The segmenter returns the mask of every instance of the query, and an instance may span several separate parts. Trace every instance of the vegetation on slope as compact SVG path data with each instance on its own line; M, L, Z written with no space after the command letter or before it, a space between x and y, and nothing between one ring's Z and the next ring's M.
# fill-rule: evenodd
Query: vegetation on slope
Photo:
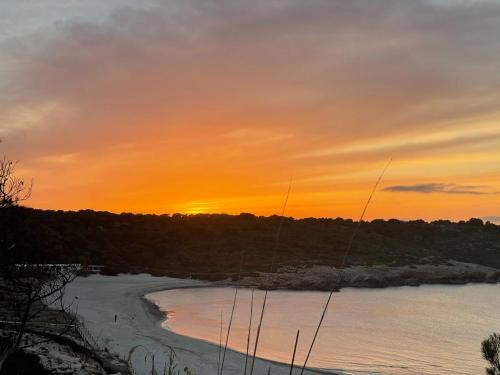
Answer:
M238 215L212 214L185 215L177 214L171 215L114 214L87 210L72 212L38 210L17 207L15 231L12 235L18 249L33 260L42 259L46 262L73 262L105 265L107 272L150 272L157 275L190 276L211 279L223 278L226 274L242 272L269 271L275 233L280 220L280 216L260 217L245 213ZM422 221L377 220L362 223L347 265L374 265L378 264L401 265L442 262L451 259L500 268L500 226L473 219L466 222L454 223L442 220L429 223ZM275 264L279 266L294 265L325 265L338 266L355 224L352 220L320 218L295 219L285 218Z

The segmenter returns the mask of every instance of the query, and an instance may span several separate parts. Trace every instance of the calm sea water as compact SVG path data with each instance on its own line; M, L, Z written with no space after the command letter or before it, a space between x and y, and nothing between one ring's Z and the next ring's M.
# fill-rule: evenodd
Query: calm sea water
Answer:
M325 369L342 370L348 373L375 374L483 374L486 363L481 357L480 342L493 331L500 332L500 285L473 284L462 286L431 286L378 289L345 289L339 293L335 293L309 362L310 366ZM269 295L261 333L258 356L284 362L290 361L297 329L301 329L298 349L298 364L303 361L328 294L324 292L294 291L271 291ZM159 305L162 310L168 312L168 320L163 324L166 328L178 333L215 343L219 343L221 311L226 330L235 292L235 288L197 288L166 291L150 294L149 298ZM250 314L251 289L238 289L236 306L229 343L230 347L242 352L246 351L247 333ZM252 343L254 338L264 292L255 290Z

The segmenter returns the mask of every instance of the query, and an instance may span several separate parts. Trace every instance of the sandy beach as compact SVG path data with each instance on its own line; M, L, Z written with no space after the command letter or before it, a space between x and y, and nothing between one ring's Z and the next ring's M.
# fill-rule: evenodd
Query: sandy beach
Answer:
M155 355L155 366L158 373L163 373L164 364L169 352L169 346L175 350L178 367L181 371L186 367L195 374L211 375L217 373L219 349L216 345L176 334L161 328L162 314L149 302L143 298L146 294L160 290L208 286L212 284L194 280L186 280L163 277L153 277L149 275L130 275L108 276L94 275L84 278L80 277L67 287L65 298L70 301L78 296L78 313L85 322L87 327L99 343L124 358L128 357L129 352L134 346L141 345ZM244 364L244 356L240 353L228 350L224 367L224 374L235 374L241 375ZM289 374L289 366L259 359L255 364L254 375L267 374L270 367L273 375ZM151 370L151 361L145 361L145 349L139 348L132 357L132 364L137 374L148 374ZM321 373L316 371L305 371L304 374L316 374Z

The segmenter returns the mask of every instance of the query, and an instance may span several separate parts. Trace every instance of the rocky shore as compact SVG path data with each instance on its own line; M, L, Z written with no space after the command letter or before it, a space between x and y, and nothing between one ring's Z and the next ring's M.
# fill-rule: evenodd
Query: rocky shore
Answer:
M414 265L397 267L383 265L370 267L366 266L349 267L343 270L325 266L301 267L294 268L290 267L280 269L275 273L261 273L257 276L245 277L235 284L247 287L255 287L263 289L318 290L322 291L348 287L378 288L400 286L418 286L422 284L455 284L478 283L495 283L500 282L500 269L467 263L463 263L449 260L447 263L437 264ZM341 282L339 286L340 273L341 275ZM235 281L230 283L234 285Z

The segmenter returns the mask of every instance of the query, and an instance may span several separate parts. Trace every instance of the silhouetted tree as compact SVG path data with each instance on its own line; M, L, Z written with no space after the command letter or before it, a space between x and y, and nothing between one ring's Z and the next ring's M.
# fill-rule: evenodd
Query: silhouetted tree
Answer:
M31 184L26 184L23 178L17 177L15 173L16 163L4 157L0 161L0 295L2 322L5 327L0 338L0 372L5 361L20 349L37 344L34 340L28 344L22 341L30 323L49 307L61 309L63 313L59 315L63 321L59 322L60 334L66 331L71 325L74 315L68 313L68 306L63 305L63 297L65 286L74 279L78 270L77 266L60 266L33 262L33 258L19 250L12 238L12 233L18 230L23 224L23 219L19 217L18 204L31 196ZM42 333L47 326L45 321L41 328Z
M490 367L486 367L486 375L500 375L500 334L494 333L487 338L483 341L481 346L483 357L490 363Z
M23 178L19 178L14 174L17 163L9 160L4 156L0 161L0 209L8 208L16 205L20 202L28 199L31 194L31 184L26 184Z

